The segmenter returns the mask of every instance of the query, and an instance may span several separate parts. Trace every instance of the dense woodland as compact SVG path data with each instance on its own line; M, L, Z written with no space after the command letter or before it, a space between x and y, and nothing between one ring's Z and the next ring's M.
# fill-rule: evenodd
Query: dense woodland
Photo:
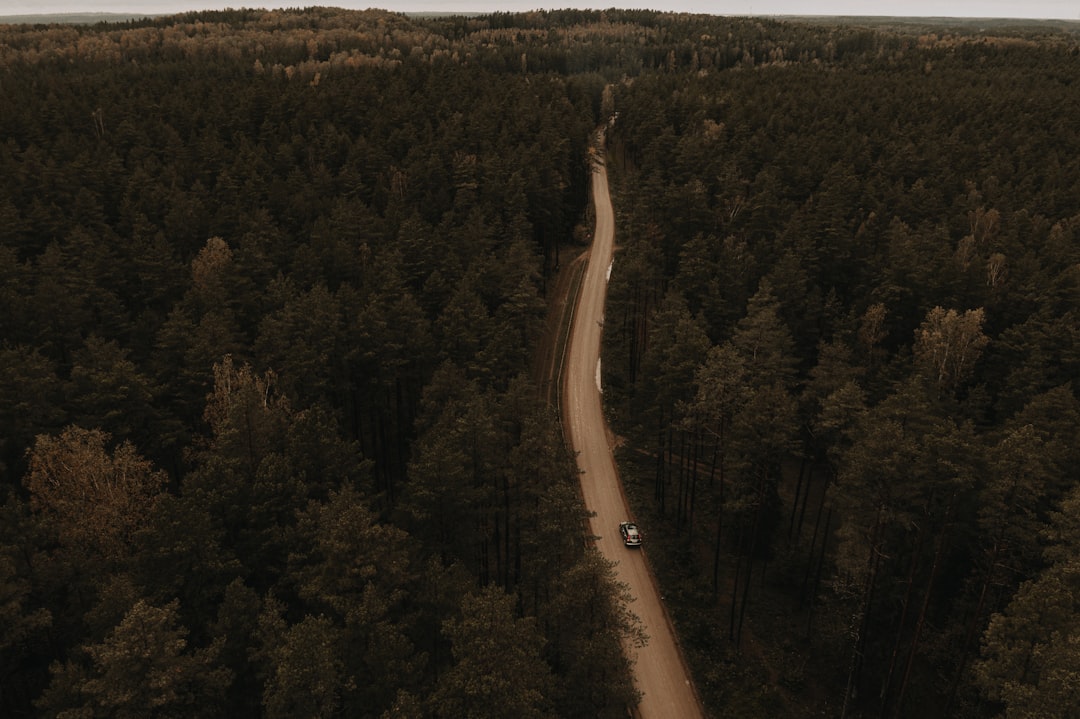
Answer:
M1080 631L1080 491L1075 487L1080 409L1071 381L1080 367L1080 56L1070 28L824 24L615 11L427 18L324 9L200 13L115 24L0 27L0 716L620 717L635 695L620 643L644 640L609 567L587 546L575 467L533 367L554 279L586 239L590 137L605 123L619 228L606 327L605 395L622 443L623 474L708 710L716 716L1067 716L1080 706L1074 675Z
M696 42L671 49L665 66L615 86L610 101L617 116L608 133L621 186L619 240L606 319L607 392L632 451L625 452L647 526L667 539L669 589L705 693L740 716L1077 716L1080 706L1075 674L1080 636L1080 535L1077 530L1080 411L1074 383L1080 369L1080 58L1073 35L864 32L830 37L821 48L808 45L809 27L764 23L736 66L722 69L727 31L695 33ZM732 674L761 692L739 691Z

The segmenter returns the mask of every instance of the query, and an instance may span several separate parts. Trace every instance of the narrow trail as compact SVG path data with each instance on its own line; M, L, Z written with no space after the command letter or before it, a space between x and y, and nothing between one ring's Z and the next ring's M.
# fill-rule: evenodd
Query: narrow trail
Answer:
M649 640L644 648L626 647L634 662L635 681L643 697L636 714L643 719L691 719L704 716L647 561L648 527L644 528L646 542L640 550L624 547L617 525L630 517L614 461L609 435L603 413L599 383L600 347L608 276L612 261L614 240L614 220L606 170L601 161L593 167L592 192L596 218L594 237L570 332L564 375L562 410L567 436L577 455L585 506L592 512L591 529L602 555L615 562L617 579L627 585L634 600L630 607L642 621Z

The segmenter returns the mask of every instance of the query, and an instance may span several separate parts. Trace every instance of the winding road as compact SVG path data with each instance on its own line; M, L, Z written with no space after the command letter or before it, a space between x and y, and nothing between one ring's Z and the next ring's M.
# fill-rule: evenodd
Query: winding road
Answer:
M590 520L597 547L606 558L616 563L617 580L626 584L634 600L630 608L640 617L649 640L645 648L626 647L634 662L635 681L643 696L635 714L643 719L691 719L704 716L647 561L647 528L643 528L645 540L642 550L624 547L617 524L630 518L613 457L610 436L602 411L600 384L600 347L607 282L613 256L614 220L606 170L601 160L593 167L592 190L596 219L594 237L574 315L567 352L562 397L563 420L567 435L576 453L585 505L595 515Z

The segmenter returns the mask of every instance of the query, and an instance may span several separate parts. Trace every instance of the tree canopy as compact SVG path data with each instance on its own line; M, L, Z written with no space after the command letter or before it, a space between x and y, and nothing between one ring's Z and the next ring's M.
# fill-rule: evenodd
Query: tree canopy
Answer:
M1075 707L1074 537L1080 256L1080 118L1076 26L1047 23L781 20L619 10L420 17L378 11L232 9L98 24L0 25L0 716L455 716L622 717L637 698L623 646L645 640L608 565L588 545L576 470L534 361L559 273L588 236L590 162L608 162L619 229L605 323L605 401L619 436L628 500L648 528L650 556L709 711L744 716L938 716L1043 715ZM591 134L606 125L607 153L599 158Z

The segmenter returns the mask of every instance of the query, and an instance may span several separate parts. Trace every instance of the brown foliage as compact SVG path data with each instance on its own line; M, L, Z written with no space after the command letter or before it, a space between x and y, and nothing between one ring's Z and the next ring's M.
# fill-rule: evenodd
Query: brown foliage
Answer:
M110 454L106 447L109 436L102 431L70 426L58 436L39 435L29 455L29 469L23 483L29 491L32 510L53 518L60 542L67 547L83 547L110 559L124 555L135 531L145 523L166 482L165 472L153 470L151 463L141 457L130 443L124 442Z
M982 331L985 313L982 307L961 313L951 309L947 311L941 307L935 307L929 314L917 332L914 351L916 359L930 378L935 378L938 384L949 389L954 389L972 373L974 364L990 340Z

